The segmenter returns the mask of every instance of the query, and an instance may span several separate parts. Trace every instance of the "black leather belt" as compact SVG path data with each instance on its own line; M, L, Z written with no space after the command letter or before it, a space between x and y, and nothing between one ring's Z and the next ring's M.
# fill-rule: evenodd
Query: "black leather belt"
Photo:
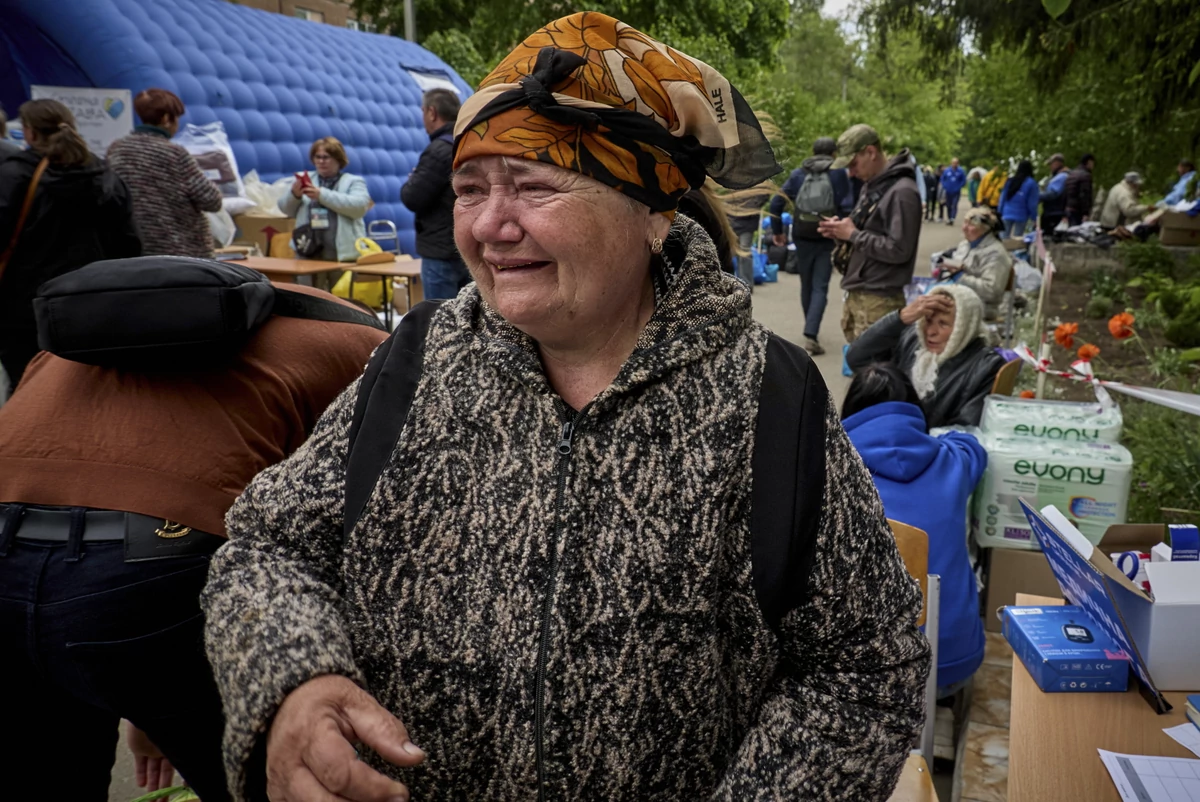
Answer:
M126 562L209 554L225 542L223 538L170 521L134 513L119 511L0 503L0 552L7 552L7 545L11 540L71 543L73 531L77 526L80 531L77 536L79 543L124 542Z

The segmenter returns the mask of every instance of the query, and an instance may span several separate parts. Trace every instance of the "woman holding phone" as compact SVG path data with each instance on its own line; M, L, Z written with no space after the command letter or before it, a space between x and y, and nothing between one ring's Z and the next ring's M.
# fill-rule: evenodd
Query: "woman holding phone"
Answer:
M352 262L357 259L356 240L365 236L364 216L372 204L365 180L345 171L348 161L343 144L335 137L326 137L313 142L309 155L316 170L298 173L289 193L285 194L278 205L285 214L296 218L293 246L298 257L325 261ZM315 280L315 284L324 285L325 281Z

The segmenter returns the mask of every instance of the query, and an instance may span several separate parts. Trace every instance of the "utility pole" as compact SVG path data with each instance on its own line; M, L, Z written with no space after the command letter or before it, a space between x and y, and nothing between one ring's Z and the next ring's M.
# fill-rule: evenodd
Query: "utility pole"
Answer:
M404 23L405 39L409 41L415 41L415 23L414 0L404 0Z

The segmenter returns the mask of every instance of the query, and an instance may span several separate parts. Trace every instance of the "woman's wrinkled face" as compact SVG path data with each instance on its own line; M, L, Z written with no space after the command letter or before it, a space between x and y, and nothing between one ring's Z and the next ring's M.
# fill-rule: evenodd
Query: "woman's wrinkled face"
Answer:
M978 226L965 219L962 226L962 231L965 237L969 242L973 242L983 236L987 233L987 229L982 226Z
M935 312L926 318L924 330L924 344L927 351L936 354L941 354L945 349L954 327L956 313L953 307L947 312Z
M602 334L637 306L649 283L649 243L654 236L665 238L669 221L613 189L578 173L536 161L483 155L465 163L453 175L453 187L457 197L454 210L456 244L485 301L511 323L543 344L573 341Z
M334 176L339 172L340 166L337 161L322 148L318 148L313 155L313 162L319 176L323 178L330 178Z

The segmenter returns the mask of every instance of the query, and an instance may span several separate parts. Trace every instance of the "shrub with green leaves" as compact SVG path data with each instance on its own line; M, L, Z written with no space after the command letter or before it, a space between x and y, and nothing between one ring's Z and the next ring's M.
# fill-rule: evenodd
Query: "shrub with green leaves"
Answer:
M1123 443L1131 450L1134 460L1133 477L1127 521L1141 523L1172 522L1200 522L1200 418L1158 405L1131 399L1121 401L1124 420Z

